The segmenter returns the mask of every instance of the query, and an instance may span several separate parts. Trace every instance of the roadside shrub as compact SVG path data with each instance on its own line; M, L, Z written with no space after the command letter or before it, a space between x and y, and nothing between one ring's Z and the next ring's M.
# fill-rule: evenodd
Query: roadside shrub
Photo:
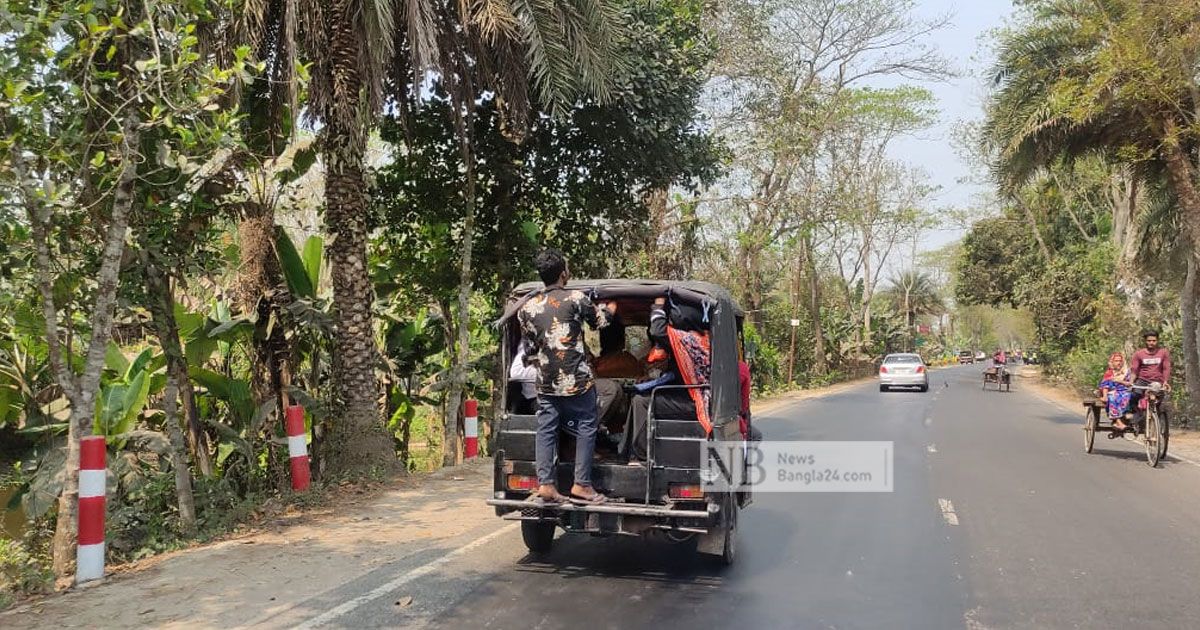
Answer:
M52 574L43 559L31 551L20 541L8 539L0 539L0 590L23 593L43 591L52 580Z
M763 394L770 391L780 384L785 375L781 375L781 358L780 351L761 337L753 325L747 322L744 329L744 338L748 360L751 370L752 382L756 390Z
M24 542L0 537L0 609L9 607L17 595L47 592L53 584L53 574L50 568L50 559L43 553L31 548Z

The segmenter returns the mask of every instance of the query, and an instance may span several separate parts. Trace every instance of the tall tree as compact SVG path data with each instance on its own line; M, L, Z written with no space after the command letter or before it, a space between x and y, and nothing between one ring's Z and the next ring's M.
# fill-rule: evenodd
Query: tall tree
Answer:
M1181 211L1181 224L1194 262L1200 254L1200 169L1200 56L1200 4L1190 0L1032 0L1023 5L1024 20L999 36L999 57L993 75L996 88L989 104L985 132L995 152L995 166L1002 185L1012 190L1041 168L1063 158L1074 160L1097 153L1138 169L1143 175L1160 169ZM1184 357L1189 370L1200 370L1200 357L1193 352Z
M392 461L391 440L383 430L376 373L377 355L372 309L374 299L367 263L367 201L364 159L366 140L384 103L393 98L403 106L424 86L427 71L435 70L450 87L451 106L460 109L473 101L475 88L496 92L516 134L525 128L530 93L559 108L584 93L605 97L619 59L612 53L621 17L611 4L600 0L559 0L547 3L495 0L472 3L426 0L403 3L338 0L320 5L310 0L248 4L242 31L255 42L277 33L281 54L277 66L286 79L276 83L295 94L297 61L311 62L311 78L307 90L309 112L321 122L321 147L325 169L325 214L334 298L334 376L340 411L329 428L327 460L332 471L360 470Z
M521 138L514 139L497 98L482 92L469 116L436 104L451 100L446 85L437 82L429 93L412 96L434 104L418 102L383 123L382 137L397 146L390 164L378 171L378 223L390 228L377 239L388 273L413 265L427 269L404 292L443 305L459 302L446 316L470 310L463 300L466 274L461 266L467 238L490 246L479 251L468 280L491 289L483 298L495 310L514 281L530 272L530 253L547 241L567 249L578 272L603 270L627 257L634 246L663 235L645 228L649 200L675 185L688 189L713 178L720 155L711 135L695 125L696 108L703 83L702 69L712 54L711 42L700 23L701 3L685 0L648 5L629 3L625 38L619 53L628 56L629 71L616 79L608 101L587 97L553 115L553 104L534 101L533 123ZM456 356L458 386L464 384L465 362L475 360L462 345L463 327L451 321L447 336L459 345ZM450 388L446 410L453 416L458 389ZM457 439L456 422L447 422L446 444ZM470 121L469 135L460 131L460 124ZM454 458L458 449L446 449L444 456Z
M8 3L9 23L23 26L0 36L0 61L7 87L0 96L4 179L16 189L32 227L35 267L51 367L70 404L64 488L59 502L53 549L55 573L69 575L74 559L80 437L91 434L101 373L111 334L122 262L132 217L142 208L179 188L160 189L159 174L177 170L175 182L212 175L205 165L227 138L232 112L220 112L216 103L238 73L214 67L212 58L198 51L197 27L207 16L202 7L155 1L114 3L100 8L89 3L52 3L32 0ZM83 278L82 289L90 295L90 313L81 362L76 360L75 334L63 335L60 305L67 297L54 287L63 272ZM75 241L101 243L99 248L75 252Z

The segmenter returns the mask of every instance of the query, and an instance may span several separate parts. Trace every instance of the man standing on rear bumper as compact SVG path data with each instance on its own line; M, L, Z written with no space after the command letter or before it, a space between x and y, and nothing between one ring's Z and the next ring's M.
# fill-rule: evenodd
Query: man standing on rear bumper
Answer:
M572 499L601 503L606 499L592 488L591 472L598 423L597 398L592 370L586 359L583 324L596 328L607 327L617 308L611 303L597 308L583 292L564 288L570 277L567 261L560 251L547 249L538 254L534 262L545 289L528 300L517 314L527 351L525 361L537 364L538 424L535 453L539 485L538 496L547 501L560 501L565 498L557 491L554 464L560 426L576 436L574 483L570 491Z

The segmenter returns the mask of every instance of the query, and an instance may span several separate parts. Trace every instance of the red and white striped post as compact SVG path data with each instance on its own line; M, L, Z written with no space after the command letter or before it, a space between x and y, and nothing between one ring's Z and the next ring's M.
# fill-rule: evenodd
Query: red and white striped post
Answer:
M467 460L478 456L478 404L476 400L472 399L467 399L464 403L464 455Z
M90 436L81 438L79 480L77 560L75 582L80 584L103 577L105 564L106 462L106 444L104 436Z
M310 461L307 453L305 424L303 407L299 405L292 405L287 408L286 415L286 425L290 462L292 488L296 491L303 491L309 488L311 478L310 471Z

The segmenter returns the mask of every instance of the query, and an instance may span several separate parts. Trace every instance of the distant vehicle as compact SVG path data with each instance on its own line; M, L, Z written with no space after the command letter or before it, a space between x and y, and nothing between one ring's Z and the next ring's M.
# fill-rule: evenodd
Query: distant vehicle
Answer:
M918 387L921 392L927 392L929 387L928 381L927 368L920 355L911 353L898 353L886 355L879 369L880 391L884 392L894 387Z
M975 360L975 354L969 350L965 350L958 353L958 364L973 364Z
M977 351L975 354L975 361L983 361L987 359L987 354L982 351Z

